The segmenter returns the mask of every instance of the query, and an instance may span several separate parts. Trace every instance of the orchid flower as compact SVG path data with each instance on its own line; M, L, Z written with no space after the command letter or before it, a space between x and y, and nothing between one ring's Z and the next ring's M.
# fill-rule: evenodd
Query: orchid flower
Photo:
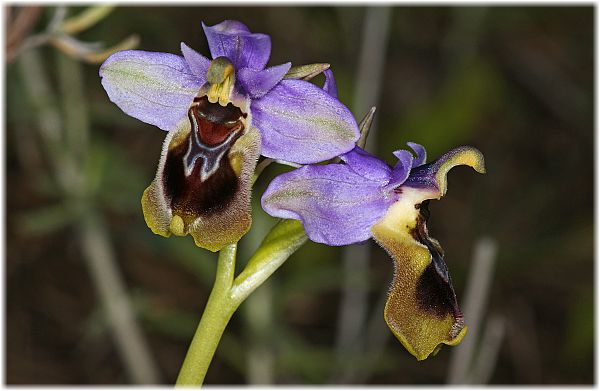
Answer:
M394 168L358 147L340 157L344 163L323 165L307 165L276 177L269 185L262 198L263 209L271 216L302 221L308 237L313 241L333 246L339 246L357 243L373 238L387 251L394 261L394 273L384 312L385 321L398 339L419 361L437 353L442 344L455 345L461 341L467 330L444 259L444 253L439 243L429 236L426 224L429 216L428 204L430 199L440 199L447 191L447 172L456 165L469 165L481 174L485 172L483 155L473 147L459 147L448 152L435 161L426 164L426 151L420 144L407 143L416 152L416 156L405 150L394 151L398 161Z
M324 90L307 81L298 79L314 76L314 67L291 68L291 63L265 68L270 56L271 44L269 35L250 32L243 23L228 20L213 26L203 25L212 58L208 59L182 43L182 56L172 54L131 50L115 53L105 61L99 70L103 85L110 99L128 115L167 131L155 179L142 195L142 206L146 222L153 232L163 236L191 234L198 246L216 251L228 244L237 242L251 226L250 201L251 180L259 155L282 161L300 164L321 162L351 150L359 136L355 120L347 108L327 92L327 85L333 83L330 72L325 72L326 86Z

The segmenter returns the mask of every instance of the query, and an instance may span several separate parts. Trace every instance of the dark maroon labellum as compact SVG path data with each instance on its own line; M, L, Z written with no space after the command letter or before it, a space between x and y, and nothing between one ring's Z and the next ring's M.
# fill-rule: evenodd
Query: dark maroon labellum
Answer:
M247 116L241 110L230 103L226 106L209 102L206 96L195 98L193 103L188 112L188 116L192 129L183 142L174 147L169 149L165 163L163 179L167 197L171 200L171 208L183 217L190 216L207 215L226 208L233 199L239 185L237 175L233 169L227 155L231 147L242 134L244 129L243 119Z

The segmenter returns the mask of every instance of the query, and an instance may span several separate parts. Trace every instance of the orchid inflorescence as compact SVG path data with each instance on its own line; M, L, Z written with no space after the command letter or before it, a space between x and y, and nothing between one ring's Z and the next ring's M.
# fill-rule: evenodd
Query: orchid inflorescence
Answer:
M442 344L455 345L461 341L467 330L439 243L428 235L429 200L441 198L447 191L447 173L453 166L466 165L485 173L483 155L473 147L458 147L427 164L425 148L415 143L408 143L415 154L403 149L393 152L398 161L393 168L356 145L361 133L352 113L338 99L333 74L326 63L293 67L288 63L266 68L271 49L270 36L251 32L245 25L236 21L225 21L214 26L203 25L212 60L181 43L181 55L131 50L114 53L100 68L102 83L110 99L129 115L167 131L155 178L142 196L142 206L146 223L154 233L164 236L190 234L198 246L215 252L238 242L251 227L250 199L254 173L260 155L298 168L275 177L261 197L262 208L271 216L301 221L309 240L333 246L342 246L373 239L385 249L393 259L394 273L384 312L386 322L399 341L420 361L436 353ZM322 72L325 77L325 85L320 88L308 80Z

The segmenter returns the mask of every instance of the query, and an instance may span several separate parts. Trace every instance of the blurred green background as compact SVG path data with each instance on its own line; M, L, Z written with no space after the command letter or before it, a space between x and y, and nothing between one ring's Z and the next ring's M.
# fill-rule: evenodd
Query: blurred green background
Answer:
M384 251L372 243L357 247L368 257L363 271L349 267L347 251L309 242L245 302L230 323L205 381L209 384L444 384L449 382L503 384L591 384L594 380L593 217L593 156L594 7L233 7L120 7L76 36L78 40L114 45L134 33L140 37L138 49L178 53L181 40L205 55L209 54L200 21L210 25L232 18L272 37L271 64L329 62L336 76L340 98L361 119L370 105L377 105L375 129L367 147L392 164L392 152L411 140L425 145L431 159L460 144L474 145L484 153L488 172L482 177L463 167L450 172L448 196L431 204L430 233L442 243L460 302L465 303L469 281L483 281L480 315L466 318L471 331L463 342L474 346L470 352L445 346L437 356L419 363L395 340L384 324L382 298L392 277L392 264ZM143 221L139 197L154 176L165 132L127 116L108 100L98 78L98 65L65 56L97 50L77 43L61 50L48 43L7 57L6 72L6 334L5 371L7 384L90 384L173 383L209 294L215 269L216 255L195 247L190 237L166 239L152 234ZM22 7L7 8L8 50L13 50L45 30L56 16L56 7L47 6L32 14L23 30ZM255 225L242 244L239 268L275 221L255 206ZM116 337L110 306L118 302L131 311L134 338ZM492 250L489 279L471 276L478 244ZM270 165L256 185L255 203L271 177L285 168ZM343 308L355 312L350 324L343 322ZM80 14L84 7L68 7L65 17ZM126 347L132 340L144 348L141 354ZM108 286L97 280L109 275Z

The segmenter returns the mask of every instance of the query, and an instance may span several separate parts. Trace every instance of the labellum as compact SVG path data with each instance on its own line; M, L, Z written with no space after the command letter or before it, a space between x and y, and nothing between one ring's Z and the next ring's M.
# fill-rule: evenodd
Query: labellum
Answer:
M171 131L167 137L156 178L145 192L142 201L145 219L153 232L165 236L172 234L180 236L192 234L198 246L216 251L224 245L238 240L250 228L251 218L249 212L250 178L260 151L260 142L258 132L249 126L248 113L230 100L230 86L234 77L230 65L219 58L209 70L213 74L220 72L225 76L216 79L217 84L209 84L201 89L188 111L188 118Z
M230 103L225 107L212 103L205 96L196 98L188 113L191 130L183 141L178 143L171 142L165 165L163 181L167 197L171 199L171 207L184 221L193 219L197 216L206 216L217 210L227 207L233 198L239 186L239 164L236 172L227 154L233 144L243 134L245 116L240 109Z

